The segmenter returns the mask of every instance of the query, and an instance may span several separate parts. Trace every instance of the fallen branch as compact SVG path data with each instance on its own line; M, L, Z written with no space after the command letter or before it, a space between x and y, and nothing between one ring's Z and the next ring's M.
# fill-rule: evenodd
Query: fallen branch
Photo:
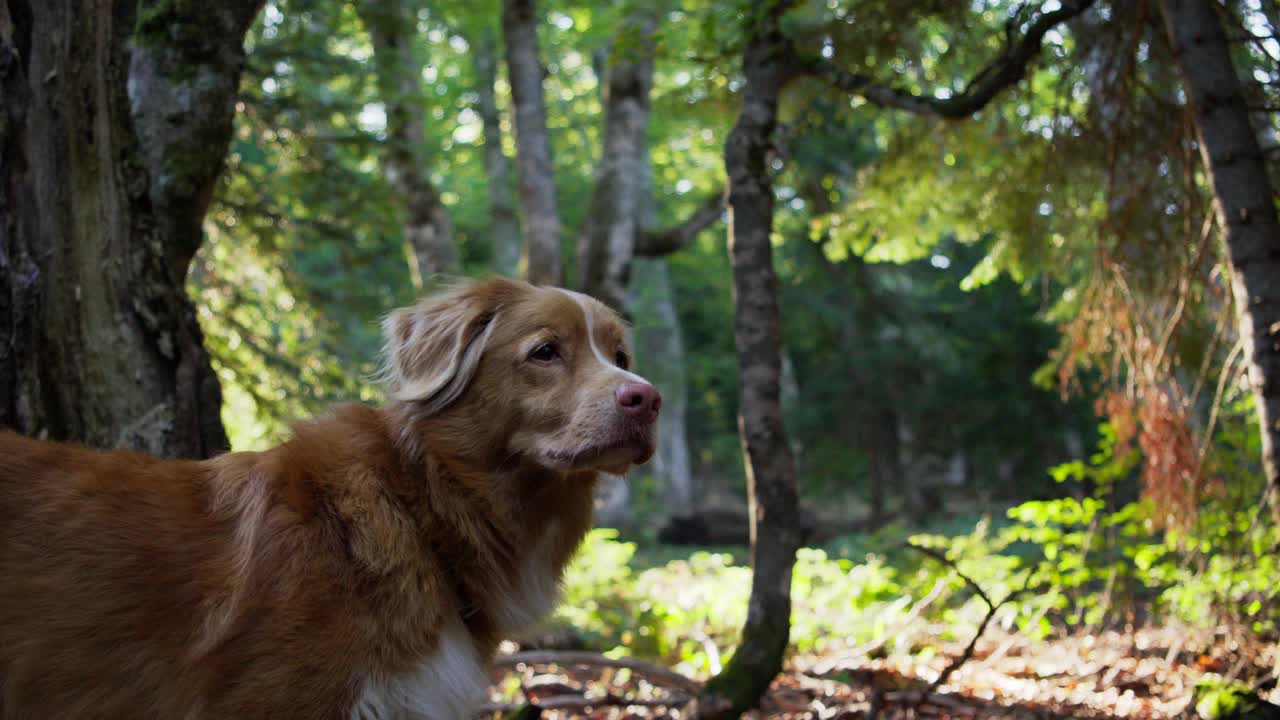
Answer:
M693 701L694 697L683 693L673 694L666 698L652 699L635 699L609 693L602 696L591 697L579 695L554 696L539 700L534 704L513 703L509 704L487 704L480 709L481 714L522 712L528 712L525 708L533 708L538 711L545 710L579 710L587 708L608 707L680 707Z
M871 689L871 694L870 705L867 714L867 720L879 720L879 716L883 708L885 698L885 694L883 690L873 685Z
M882 697L885 702L901 705L916 706L923 704L927 704L956 711L972 710L973 706L953 696L934 692L930 690L901 690L885 692Z
M701 683L657 664L633 658L612 658L595 653L580 651L525 651L498 657L493 664L498 667L512 667L520 665L579 665L627 669L643 675L651 681L680 689L692 695L697 695L701 690ZM543 702L538 704L547 707Z
M516 705L506 710L500 710L496 709L488 711L488 713L497 712L501 712L505 715L505 720L540 720L541 716L541 708L533 704L525 704L523 705Z

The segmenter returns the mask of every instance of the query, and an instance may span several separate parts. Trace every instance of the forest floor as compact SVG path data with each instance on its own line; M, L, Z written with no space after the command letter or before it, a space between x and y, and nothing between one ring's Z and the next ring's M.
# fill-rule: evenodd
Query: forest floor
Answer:
M953 658L962 655L965 643L943 644L942 652L929 657L910 655L872 658L835 653L793 656L758 710L743 716L752 720L853 720L857 718L946 718L1003 719L1114 718L1159 719L1192 717L1192 692L1198 679L1206 673L1228 674L1244 679L1266 676L1277 660L1275 645L1247 644L1220 634L1194 633L1178 628L1144 628L1134 632L1068 636L1040 641L992 630L978 643L971 658L950 675L945 684L930 692L929 684ZM669 690L672 679L635 669L546 663L522 665L495 672L494 700L506 705L532 699L544 709L542 717L631 719L687 716L684 690Z

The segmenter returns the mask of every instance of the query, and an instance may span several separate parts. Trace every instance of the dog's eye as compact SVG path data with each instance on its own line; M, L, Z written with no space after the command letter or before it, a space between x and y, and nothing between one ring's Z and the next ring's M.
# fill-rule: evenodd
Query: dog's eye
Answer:
M560 358L560 354L558 349L554 343L545 343L536 347L529 355L529 359L537 362L550 363Z
M629 370L630 359L625 351L619 350L615 355L615 364L620 368L624 370Z

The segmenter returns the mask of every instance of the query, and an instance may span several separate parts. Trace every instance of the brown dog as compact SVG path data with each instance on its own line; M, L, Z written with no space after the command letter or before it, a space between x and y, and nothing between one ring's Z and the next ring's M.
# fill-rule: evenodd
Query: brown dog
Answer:
M602 304L576 293L498 279L454 287L386 319L390 405L380 409L349 405L297 426L290 441L265 452L232 453L204 462L161 460L128 451L104 453L0 433L0 715L4 718L307 718L465 718L484 696L487 660L503 636L534 624L553 608L561 571L590 525L596 472L620 473L651 457L660 398L653 386L629 371L622 322Z

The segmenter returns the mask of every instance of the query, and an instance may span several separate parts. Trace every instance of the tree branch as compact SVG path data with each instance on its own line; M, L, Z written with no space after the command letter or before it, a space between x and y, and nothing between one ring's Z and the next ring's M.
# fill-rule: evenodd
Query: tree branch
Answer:
M1030 573L1022 587L1011 591L1003 598L997 602L989 604L989 608L975 631L973 636L961 655L953 659L931 683L927 692L931 693L943 685L950 676L954 672L973 657L978 643L983 636L989 624L999 610L1015 598L1031 589L1029 585Z
M664 684L696 695L702 686L699 682L659 665L634 658L612 658L594 653L578 651L524 651L495 658L493 665L500 667L511 667L523 664L530 665L580 665L628 669L642 675L656 684Z
M1023 79L1030 63L1040 53L1044 36L1056 25L1079 15L1089 8L1096 0L1065 0L1059 9L1041 14L1028 28L1020 40L1014 41L1015 17L1006 30L1007 42L1001 53L972 79L960 94L945 98L914 93L875 81L869 75L847 71L826 60L819 59L799 60L797 71L824 79L834 87L862 97L875 105L948 118L965 118L983 108L1002 91Z
M984 602L990 609L995 605L979 584L960 570L957 563L949 558L942 551L910 542L905 542L904 547L917 551L951 568Z
M725 206L725 195L722 189L707 197L705 201L684 220L674 226L651 232L642 231L637 234L634 252L636 256L655 257L669 255L690 245L700 232L715 224L722 217Z
M923 693L922 697L930 697L961 666L972 658L978 643L992 619L1001 608L1022 594L1032 589L1030 583L1032 575L1028 573L1021 587L1011 591L998 601L993 601L977 582L960 571L958 564L936 549L907 542L906 547L915 550L948 566L984 601L988 608L969 643L960 655L955 658L948 664Z
M630 698L611 693L601 696L559 695L539 700L535 703L526 703L490 704L482 707L480 712L487 714L495 712L508 713L518 713L510 720L524 720L541 717L540 710L584 710L590 708L615 707L678 708L688 704L695 699L691 696L679 693L666 698L650 699Z

